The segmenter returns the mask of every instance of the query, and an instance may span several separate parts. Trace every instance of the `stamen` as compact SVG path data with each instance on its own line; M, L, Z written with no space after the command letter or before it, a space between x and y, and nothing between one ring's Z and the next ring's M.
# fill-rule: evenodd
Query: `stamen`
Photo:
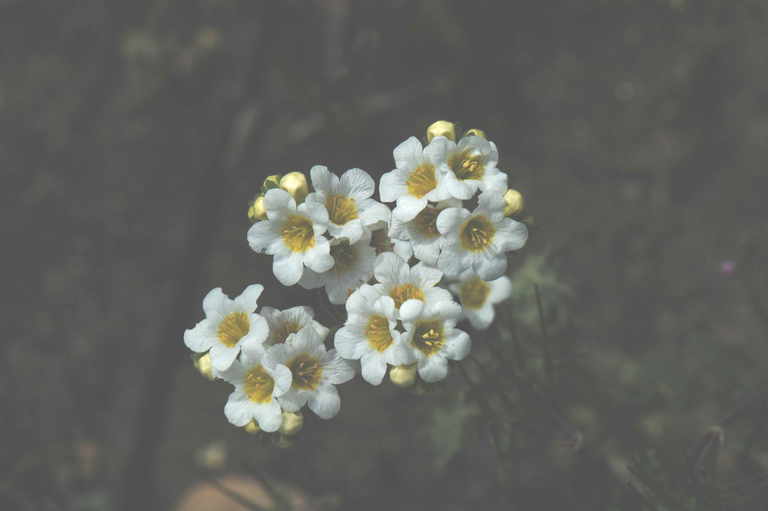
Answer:
M370 346L377 351L382 352L386 350L393 342L389 328L389 323L386 317L377 315L371 315L365 328L365 336Z
M406 182L407 188L409 193L417 198L421 198L434 189L437 185L437 179L434 165L426 163L419 166L411 172Z
M250 400L257 403L266 403L271 402L274 388L274 380L260 363L248 371L245 377L244 390Z
M304 252L313 247L315 243L313 227L310 219L302 215L290 215L281 228L281 236L284 242L292 252Z
M217 336L221 343L228 347L233 347L239 342L241 338L248 334L250 328L248 316L245 312L232 312L224 317L224 318L219 324L217 331Z
M403 303L409 299L425 300L425 296L423 291L415 285L409 283L396 285L390 289L389 296L394 300L396 308L399 308Z
M482 155L475 153L470 149L455 154L448 158L448 163L458 179L463 180L479 180L483 178L484 174L484 165L482 161Z
M490 292L490 285L478 277L476 276L462 283L459 290L459 295L463 306L470 309L477 309L484 305Z
M325 204L331 222L337 225L343 225L350 221L358 218L358 212L356 203L354 199L340 195L329 195L326 199Z
M292 387L302 390L314 390L319 385L323 371L322 365L318 359L305 353L301 353L288 362L287 366L291 371L293 378Z
M494 238L496 230L494 226L488 219L483 216L475 216L468 219L460 228L460 240L464 249L475 252L484 250L491 244Z
M444 344L444 333L442 320L427 320L417 322L411 342L413 346L427 356L430 356L438 352Z

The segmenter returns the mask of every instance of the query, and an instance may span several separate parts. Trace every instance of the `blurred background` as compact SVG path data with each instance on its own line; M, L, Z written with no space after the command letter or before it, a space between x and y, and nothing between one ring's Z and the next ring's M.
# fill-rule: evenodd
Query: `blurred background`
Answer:
M179 0L0 0L0 153L4 339L0 351L0 508L9 510L232 509L562 509L618 510L663 509L764 509L768 489L764 391L768 363L768 218L766 152L768 141L768 7L763 1L667 0L513 1ZM325 164L338 173L359 166L377 177L393 168L391 149L438 118L485 131L498 146L510 184L525 195L530 244L510 259L515 295L495 329L475 337L475 360L453 368L448 381L425 388L372 387L358 379L342 387L342 412L330 422L308 417L303 432L287 445L233 428L222 413L230 385L205 380L194 370L181 336L201 318L201 297L217 285L233 296L255 281L267 287L259 303L279 308L312 303L322 323L334 327L341 319L316 293L278 285L267 257L255 255L246 244L247 208L265 176ZM499 358L487 349L493 341L506 356Z

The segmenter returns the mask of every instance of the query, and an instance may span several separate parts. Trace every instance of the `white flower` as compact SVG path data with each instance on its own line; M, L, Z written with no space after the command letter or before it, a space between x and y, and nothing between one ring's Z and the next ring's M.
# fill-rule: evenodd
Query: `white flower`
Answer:
M263 431L269 432L276 431L282 423L282 409L276 398L285 394L291 388L292 378L290 370L286 366L273 362L261 343L244 345L240 359L219 376L235 386L235 390L231 393L225 406L225 415L231 424L242 427L254 419Z
M447 376L448 366L447 360L461 360L467 356L471 347L471 342L467 333L454 327L461 316L461 307L454 302L443 301L425 304L417 300L408 300L401 308L401 315L405 329L404 339L416 358L417 368L420 378L426 382L433 382L441 380Z
M442 211L437 218L437 229L447 237L436 265L450 278L456 278L463 272L470 268L485 280L493 280L504 274L507 267L506 252L521 248L527 240L527 229L525 225L503 215L504 202L502 193L495 190L480 194L478 206L472 213L462 208L449 208Z
M443 273L439 270L420 263L412 267L398 255L392 252L386 252L377 256L374 271L376 279L379 283L374 286L383 295L387 295L393 299L396 311L400 308L403 303L410 299L414 299L427 302L452 301L450 293L446 290L435 286L443 278Z
M225 295L220 287L213 289L203 299L203 310L206 317L193 328L185 330L184 337L185 345L194 352L203 353L210 350L210 358L215 371L222 371L230 367L246 342L258 344L266 340L268 329L266 320L260 315L255 313L258 299L264 289L262 285L254 284L249 286L234 300Z
M396 168L382 176L380 183L380 197L383 202L390 202L397 201L396 206L392 214L402 221L408 221L412 219L427 206L428 201L438 202L449 197L442 184L443 176L447 171L445 167L445 162L448 140L443 137L436 137L424 149L416 137L411 137L395 148L393 152Z
M333 267L333 260L330 255L328 240L322 236L328 226L328 213L322 204L304 202L297 207L294 199L283 189L270 189L263 198L268 219L253 224L248 232L247 239L252 249L258 252L263 252L274 256L273 271L278 280L285 286L295 285L301 277L305 265L314 271L322 273Z
M365 231L357 243L351 243L345 239L337 239L331 241L330 253L335 262L332 269L324 273L317 273L310 270L305 271L299 284L306 289L312 289L324 286L330 302L334 304L343 304L349 295L363 283L367 282L373 275L374 264L376 257L376 251L371 245L371 231Z
M335 335L335 347L344 359L361 360L362 377L370 384L379 385L386 372L387 364L396 365L410 364L414 362L413 356L408 348L403 345L401 332L396 329L397 319L394 300L390 297L382 294L382 290L370 285L363 285L349 297L346 303L348 317L345 324Z
M505 192L507 183L507 175L496 167L498 160L498 152L494 143L480 136L470 135L461 138L458 143L448 140L447 169L444 181L445 190L454 198L464 200L469 199L479 190L484 191L494 189Z
M292 383L290 389L278 398L285 411L297 412L306 404L315 413L323 419L329 419L336 415L340 408L340 398L335 385L345 383L354 377L354 371L348 362L339 357L335 350L326 351L322 337L312 328L307 327L301 330L285 342L270 349L267 358L273 359L277 363L284 364L292 373Z
M313 186L315 191L306 197L306 202L313 203L324 206L328 213L329 220L328 231L334 238L347 238L351 244L357 242L366 230L388 222L390 215L389 208L371 198L374 192L375 184L374 180L363 170L356 168L346 171L340 178L328 171L327 167L318 165L311 168L310 173Z
M305 327L310 326L315 329L324 341L330 331L324 326L313 319L314 314L312 309L307 306L296 306L282 311L271 307L263 307L261 313L268 325L268 335L263 343L268 346L285 343L293 333L295 334Z
M493 305L507 299L511 294L512 288L510 279L506 276L490 281L484 281L470 269L461 274L458 282L451 284L450 289L459 299L463 307L463 311L465 316L476 329L487 329L493 321L495 313Z
M441 211L449 207L461 207L461 202L454 199L439 202L435 205L427 205L418 215L406 223L393 216L390 227L389 234L394 244L394 251L404 259L408 260L412 254L421 261L429 265L435 266L444 242L444 238L437 229L436 220Z

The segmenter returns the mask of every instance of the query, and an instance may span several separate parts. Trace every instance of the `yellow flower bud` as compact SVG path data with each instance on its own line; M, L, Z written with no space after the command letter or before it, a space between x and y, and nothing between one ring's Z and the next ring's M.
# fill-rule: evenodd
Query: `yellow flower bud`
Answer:
M266 219L266 210L264 204L264 197L260 195L249 205L248 212L248 217L251 222L255 222Z
M477 129L470 129L466 131L464 136L478 136L483 138L487 138L485 133L483 130Z
M309 192L309 189L306 177L302 172L291 172L286 174L280 179L279 186L293 197L297 204L302 203Z
M281 175L275 174L276 175L271 175L264 179L261 189L261 195L266 194L267 191L271 189L280 187Z
M299 412L289 412L285 411L281 413L283 420L279 430L284 436L292 436L299 432L303 426L303 415Z
M261 430L256 421L252 420L242 428L248 433L251 434L255 434L261 431Z
M209 352L207 352L201 355L193 355L193 364L194 366L202 376L209 380L214 380L212 364Z
M523 210L524 204L524 200L522 194L518 191L514 189L508 189L504 195L505 204L504 213L507 216L511 216L519 213Z
M415 363L411 365L402 365L391 368L389 372L389 379L396 385L402 387L411 387L416 381L416 375L417 371Z
M455 141L455 126L453 122L442 120L438 120L427 127L426 133L427 141L430 142L434 137L441 136L445 137L451 140Z

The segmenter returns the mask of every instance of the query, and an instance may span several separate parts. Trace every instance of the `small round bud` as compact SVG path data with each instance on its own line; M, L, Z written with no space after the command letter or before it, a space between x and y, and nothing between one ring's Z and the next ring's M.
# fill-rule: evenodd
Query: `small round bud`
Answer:
M248 212L248 217L251 222L255 222L260 221L266 219L266 210L264 204L264 197L260 195L249 205Z
M303 415L299 412L292 412L282 411L282 423L279 430L284 436L291 436L296 434L303 428Z
M261 431L261 430L256 421L252 420L242 428L248 433L251 434L255 434Z
M279 186L293 197L297 204L301 203L309 192L306 176L300 172L291 172L286 174L280 179Z
M438 120L427 127L426 133L427 141L430 142L434 137L441 136L445 137L451 140L455 141L455 126L453 122L442 120Z
M482 130L473 128L466 131L464 136L478 136L483 138L487 138L485 132Z
M416 375L417 371L415 363L412 365L401 365L391 368L389 372L389 377L392 383L401 387L411 387L416 381Z
M213 369L210 354L207 352L201 355L197 355L197 354L193 356L193 364L194 366L202 376L209 380L214 380Z
M271 189L280 187L281 175L275 174L276 175L271 175L264 179L261 189L261 195L266 194L267 191Z
M517 214L523 210L524 204L524 200L522 194L518 191L514 189L508 189L504 195L505 205L504 212L505 216L511 216Z

